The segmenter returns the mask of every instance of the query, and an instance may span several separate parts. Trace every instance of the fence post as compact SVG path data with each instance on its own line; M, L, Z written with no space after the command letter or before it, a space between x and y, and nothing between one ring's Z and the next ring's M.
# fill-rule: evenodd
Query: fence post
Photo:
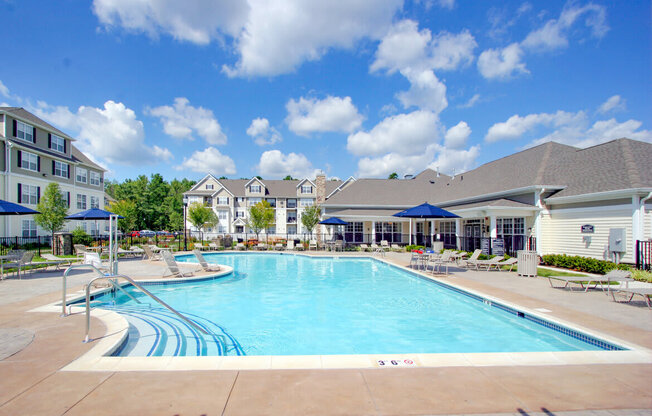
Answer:
M641 242L640 240L636 240L636 268L638 269L642 269L641 264L641 252L640 254L641 248Z

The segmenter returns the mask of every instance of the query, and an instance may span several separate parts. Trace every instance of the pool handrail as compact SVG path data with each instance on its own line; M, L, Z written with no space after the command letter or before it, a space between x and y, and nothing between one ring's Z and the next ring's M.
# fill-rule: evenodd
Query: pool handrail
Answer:
M206 335L210 335L209 332L170 306L162 300L137 283L131 278L125 275L119 274L110 274L106 275L102 275L92 279L86 287L86 333L84 341L86 343L90 341L89 335L90 329L90 288L93 282L102 279L107 279L110 281L114 278L122 278L126 280L135 287L161 305L176 315L185 322L197 330ZM132 299L135 299L131 296Z

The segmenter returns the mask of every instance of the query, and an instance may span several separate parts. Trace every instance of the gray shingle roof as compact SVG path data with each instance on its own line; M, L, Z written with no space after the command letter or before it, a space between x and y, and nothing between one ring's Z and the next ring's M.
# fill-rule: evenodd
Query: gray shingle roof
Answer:
M295 198L297 197L297 185L302 181L298 180L267 180L263 179L262 181L265 185L267 191L264 197ZM247 179L221 179L218 181L236 197L245 197L245 185L251 180ZM342 183L342 181L338 180L336 181L326 181L326 196ZM186 194L197 194L197 191L190 191Z
M444 207L448 210L454 210L474 208L485 207L495 207L518 208L536 208L536 206L529 204L524 203L503 198L499 198L499 199L477 202L467 204L463 204L448 206Z
M103 171L107 170L95 163L74 146L71 146L71 153L72 157L74 160L89 166L95 169Z
M0 111L6 112L18 118L39 126L54 133L65 137L72 140L75 140L67 134L61 131L40 118L21 107L0 107Z

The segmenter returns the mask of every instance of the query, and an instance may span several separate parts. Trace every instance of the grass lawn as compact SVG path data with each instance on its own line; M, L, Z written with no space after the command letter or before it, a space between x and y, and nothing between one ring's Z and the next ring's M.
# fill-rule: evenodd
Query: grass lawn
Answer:
M588 275L572 272L567 272L555 270L551 270L542 268L537 268L537 272L538 276L542 277L557 276L574 276L583 277Z

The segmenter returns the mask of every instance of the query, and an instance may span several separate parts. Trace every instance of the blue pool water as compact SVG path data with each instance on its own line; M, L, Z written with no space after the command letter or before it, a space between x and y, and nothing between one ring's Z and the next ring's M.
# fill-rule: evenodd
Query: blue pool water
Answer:
M203 324L219 333L223 343L214 348L200 340L193 344L186 342L183 355L214 355L227 354L272 355L431 353L558 351L595 350L599 347L460 293L373 259L318 258L283 254L216 254L204 254L209 262L232 266L235 272L223 278L191 283L147 286L149 290L178 310L202 320ZM140 355L179 355L179 344L172 348L171 338L167 338L167 349L160 345L163 330L146 335L144 326L152 326L153 313L148 316L139 320L147 324L136 330L123 354ZM142 307L124 296L106 294L96 300L132 312ZM138 351L137 342L138 336L157 340L149 347ZM178 256L177 261L193 261L195 256ZM178 329L166 331L170 337L181 336ZM191 338L201 338L201 334L192 334Z

